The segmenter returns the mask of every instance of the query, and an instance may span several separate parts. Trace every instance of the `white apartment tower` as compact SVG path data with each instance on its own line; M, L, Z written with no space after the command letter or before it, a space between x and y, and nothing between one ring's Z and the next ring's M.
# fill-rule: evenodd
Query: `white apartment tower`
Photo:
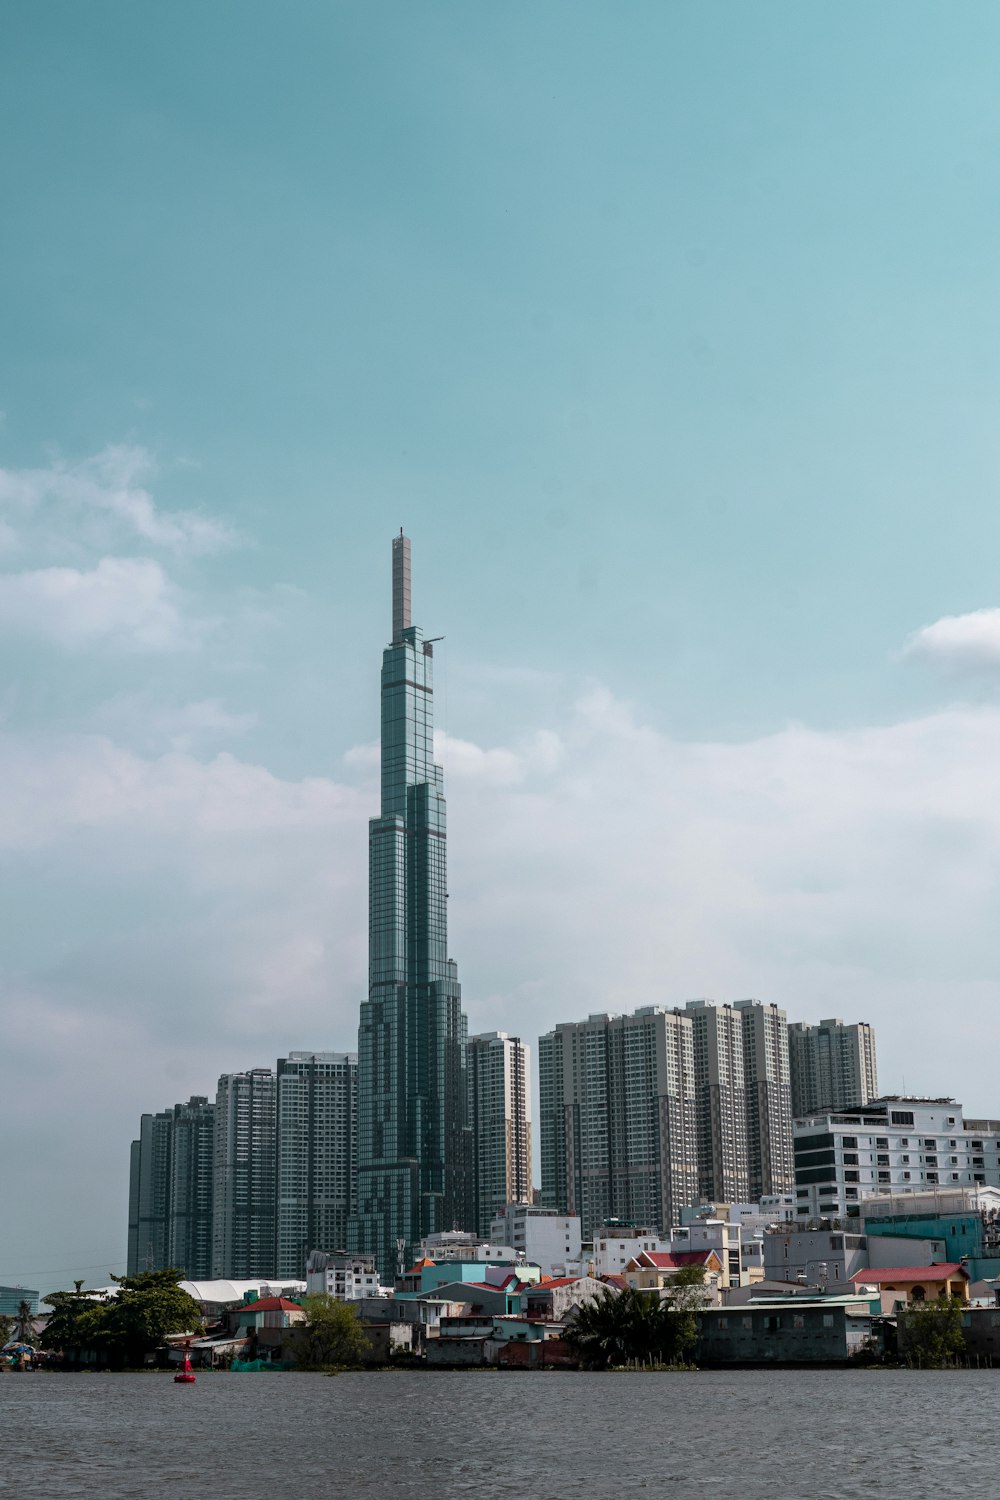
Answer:
M874 1028L865 1022L846 1026L840 1019L826 1019L817 1024L793 1023L788 1029L793 1118L797 1119L826 1110L833 1112L860 1109L879 1096Z
M276 1082L276 1275L302 1278L310 1251L345 1251L349 1216L356 1211L357 1163L357 1054L295 1051L278 1060Z
M529 1071L529 1049L520 1039L498 1031L470 1037L467 1046L468 1113L472 1137L472 1184L474 1224L477 1234L488 1236L493 1217L509 1203L529 1203L532 1196L532 1168Z

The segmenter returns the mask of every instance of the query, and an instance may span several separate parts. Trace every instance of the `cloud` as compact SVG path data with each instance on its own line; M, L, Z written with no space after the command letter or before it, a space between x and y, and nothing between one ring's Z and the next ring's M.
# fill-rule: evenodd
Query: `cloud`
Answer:
M49 567L0 576L0 627L48 640L73 650L107 642L135 651L167 651L193 643L194 628L183 620L176 590L157 561L142 558L104 557L90 570L67 567Z
M144 483L157 473L153 456L141 446L110 445L76 465L57 461L45 468L10 470L0 469L0 504L21 519L50 511L67 526L78 524L82 518L102 516L117 523L117 531L176 553L208 554L233 545L238 538L230 525L219 519L190 510L167 511L157 506Z
M936 667L950 672L975 674L1000 672L1000 608L985 608L957 616L947 616L917 631L908 641L903 652L904 657L926 661Z

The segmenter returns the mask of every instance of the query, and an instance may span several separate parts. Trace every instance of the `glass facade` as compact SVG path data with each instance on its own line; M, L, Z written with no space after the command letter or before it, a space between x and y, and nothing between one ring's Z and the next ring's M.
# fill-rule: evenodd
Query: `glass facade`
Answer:
M381 685L381 813L370 821L369 996L362 1005L359 1030L358 1211L351 1223L350 1249L375 1255L381 1277L389 1282L426 1234L472 1226L469 1181L471 1156L466 1097L466 1030L455 963L447 956L446 815L442 769L433 762L433 645L410 620L410 542L402 534L393 540L393 640L383 653Z

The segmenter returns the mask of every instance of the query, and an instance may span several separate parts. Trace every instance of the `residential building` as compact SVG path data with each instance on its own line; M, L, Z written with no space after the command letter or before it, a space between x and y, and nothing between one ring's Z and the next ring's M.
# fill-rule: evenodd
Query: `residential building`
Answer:
M753 1199L790 1192L794 1182L794 1160L792 1144L792 1114L787 1020L786 1013L776 1005L750 999L736 1002L734 1008L742 1019L747 1143L748 1196Z
M306 1282L309 1295L325 1294L339 1301L357 1302L364 1298L377 1297L382 1293L373 1257L312 1250L306 1260Z
M699 1157L699 1192L708 1200L741 1201L790 1191L793 1181L792 1120L786 1013L777 1006L750 999L728 1005L706 1000L689 1001L683 1010L693 1021Z
M438 1263L446 1261L469 1261L497 1263L513 1263L518 1257L513 1247L506 1243L495 1243L480 1234L469 1231L444 1231L426 1236L419 1244L417 1259Z
M580 1023L562 1023L539 1040L539 1071L542 1196L544 1205L561 1213L580 1216L585 1240L609 1218L663 1227L673 1223L683 1205L695 1200L698 1186L693 1029L690 1017L650 1005L628 1016L597 1014Z
M676 1255L713 1252L717 1258L721 1287L726 1288L743 1285L742 1254L742 1231L740 1225L720 1217L708 1216L696 1218L671 1229L668 1241L669 1254Z
M533 1203L508 1203L499 1209L490 1226L490 1238L494 1243L512 1246L518 1257L541 1268L544 1276L566 1273L568 1266L580 1261L582 1240L580 1215L563 1214Z
M627 1287L642 1291L655 1291L661 1294L668 1293L681 1272L695 1268L701 1275L700 1297L703 1305L718 1302L720 1290L726 1283L723 1265L718 1252L714 1248L690 1251L644 1251L627 1263L622 1274Z
M629 1262L643 1252L665 1252L669 1250L669 1241L656 1230L648 1226L639 1226L618 1221L611 1221L597 1227L592 1240L590 1265L592 1274L600 1278L621 1275Z
M918 1098L891 1096L872 1101L861 1111L826 1112L795 1121L794 1132L796 1215L798 1219L858 1217L866 1195L919 1189L946 1190L1000 1184L1000 1123L992 1121L963 1121L962 1107L950 1098Z
M131 1143L130 1166L128 1241L126 1268L129 1276L143 1271L166 1269L170 1264L171 1161L174 1111L169 1109L156 1114L145 1113L141 1116L139 1137Z
M473 1221L478 1233L488 1235L493 1218L508 1202L529 1202L532 1192L532 1158L530 1113L529 1048L517 1038L499 1031L471 1037L467 1047L468 1111L471 1130Z
M861 1109L879 1095L874 1027L864 1022L846 1025L841 1019L821 1020L818 1024L793 1023L788 1026L788 1040L792 1114L795 1119L818 1113Z
M185 1104L176 1104L172 1112L169 1176L170 1183L168 1229L167 1264L182 1271L186 1277L197 1280L211 1275L213 1251L214 1126L215 1106L205 1096L194 1096Z
M697 1127L698 1193L701 1200L739 1201L750 1197L747 1137L747 1115L742 1014L729 1005L705 1000L690 1001L682 1012L691 1020L693 1035L694 1080Z
M357 1056L343 1053L295 1051L278 1060L276 1074L276 1275L301 1275L310 1249L317 1246L343 1249L347 1243L349 1220L356 1207L357 1155Z
M221 1278L274 1277L275 1243L275 1076L270 1068L258 1068L219 1077L215 1113L215 1157L213 1211L213 1276ZM301 1275L302 1266L294 1274Z
M790 1224L786 1229L763 1235L763 1272L765 1280L821 1287L847 1283L854 1273L868 1266L867 1243L865 1234L826 1229L805 1230Z
M471 1229L471 1141L467 1115L466 1026L456 965L447 952L446 815L442 768L433 762L433 645L411 621L410 541L401 533L392 543L392 640L383 653L381 685L381 810L369 824L369 993L361 1008L358 1054L359 1079L358 1212L351 1221L349 1249L374 1254L382 1280L391 1281L424 1235L444 1229Z
M200 1277L210 1274L212 1249L214 1106L203 1095L154 1114L142 1114L138 1139L132 1142L130 1158L129 1215L126 1274L176 1267L188 1276Z
M928 1300L949 1299L968 1301L970 1297L970 1276L964 1265L958 1262L860 1269L850 1278L858 1288L875 1288L881 1297L883 1311L890 1313L899 1302L907 1304Z
M967 1187L882 1192L865 1196L861 1206L869 1248L869 1265L881 1266L963 1261L974 1281L1000 1276L1000 1188L979 1185ZM975 1139L987 1140L985 1133Z

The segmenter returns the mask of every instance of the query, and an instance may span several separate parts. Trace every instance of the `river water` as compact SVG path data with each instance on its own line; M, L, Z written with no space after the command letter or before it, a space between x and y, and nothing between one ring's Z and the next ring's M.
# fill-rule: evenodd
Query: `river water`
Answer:
M0 1493L16 1496L241 1500L311 1497L398 1497L402 1500L445 1500L465 1496L603 1500L632 1494L683 1500L726 1494L734 1500L845 1500L860 1496L929 1500L957 1494L964 1500L1000 1497L999 1372L801 1371L592 1374L482 1371L465 1373L201 1374L193 1387L175 1385L169 1375L39 1374L0 1376Z

